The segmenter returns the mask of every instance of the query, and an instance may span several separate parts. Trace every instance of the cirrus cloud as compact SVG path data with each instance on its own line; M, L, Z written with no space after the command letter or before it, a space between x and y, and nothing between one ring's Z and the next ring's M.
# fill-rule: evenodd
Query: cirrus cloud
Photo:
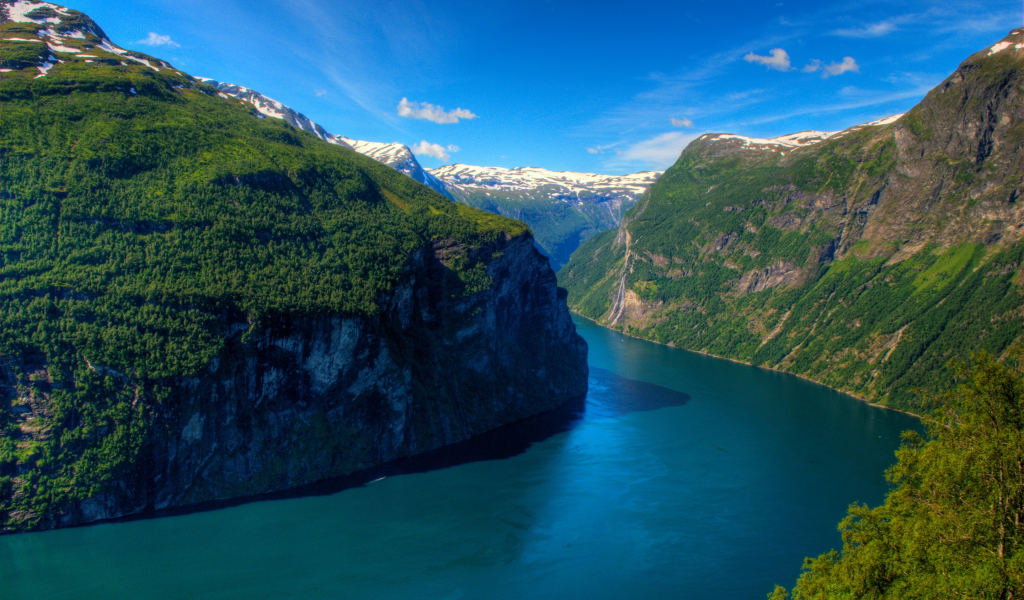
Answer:
M178 43L174 42L169 35L161 35L154 32L149 32L148 36L144 39L137 41L138 44L153 46L181 47Z
M854 38L867 38L882 37L898 29L897 25L892 21L885 21L876 23L857 28L841 29L833 30L832 35Z
M453 124L458 123L460 119L469 120L479 118L469 110L457 108L447 112L444 107L427 103L411 102L403 97L397 108L399 116L407 118L427 120L439 124Z
M692 128L694 125L693 121L687 118L679 119L674 118L670 118L670 122L673 127L679 127Z
M771 70L775 70L784 72L792 70L791 61L790 57L784 49L776 48L771 50L768 56L763 56L750 52L744 56L744 60L751 63L763 65Z
M432 143L423 140L410 148L415 155L423 155L435 158L444 162L448 162L451 158L449 153L453 153L457 152L461 149L455 145L441 146L440 144Z

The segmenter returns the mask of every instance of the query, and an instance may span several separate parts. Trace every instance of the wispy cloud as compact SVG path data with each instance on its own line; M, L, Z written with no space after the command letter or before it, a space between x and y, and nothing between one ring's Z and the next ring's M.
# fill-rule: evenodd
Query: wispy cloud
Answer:
M768 56L763 56L750 52L744 56L744 60L748 62L762 65L771 70L775 70L784 72L792 70L790 55L783 48L776 48L771 50Z
M447 147L434 143L430 143L424 140L411 147L412 152L417 155L423 155L432 157L445 162L450 161L450 153L458 152L461 149L455 145L448 145Z
M821 72L823 78L841 75L848 72L860 72L859 66L852 57L844 57L843 61L838 63L834 62L826 65L820 60L814 59L801 70L806 73L812 73Z
M614 149L621 144L618 142L610 144L604 145L598 145L591 147L587 147L587 152L594 155L607 153L606 152Z
M398 106L398 115L407 118L427 120L439 124L454 124L462 120L471 120L479 117L468 109L456 108L447 112L444 107L427 103L411 102L403 97Z
M679 127L692 128L694 125L693 121L687 118L680 119L674 118L670 118L670 122L673 127Z
M897 30L898 28L896 22L891 21L884 21L855 28L839 29L833 31L831 35L853 38L872 38L885 36Z
M178 43L174 42L169 35L161 35L154 32L149 32L148 36L145 39L139 40L135 43L151 46L157 46L180 47Z
M328 91L325 89L316 89L314 93L316 97L322 97L328 95Z
M618 167L641 164L658 168L666 168L676 161L684 148L699 135L674 131L655 136L630 145L624 149L616 152L616 157L607 165L611 167Z
M844 100L836 103L812 105L788 112L765 116L746 121L742 125L746 126L759 125L807 115L816 115L874 107L921 97L942 81L942 76L909 76L905 78L907 83L911 83L912 87L895 91L873 90L863 90L850 86L843 88L840 93Z

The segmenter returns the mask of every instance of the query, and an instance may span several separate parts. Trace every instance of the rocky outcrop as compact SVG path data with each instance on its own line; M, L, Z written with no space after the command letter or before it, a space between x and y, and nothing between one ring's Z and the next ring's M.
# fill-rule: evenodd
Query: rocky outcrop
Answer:
M97 495L61 508L43 527L68 526L212 500L242 497L289 488L345 474L454 443L513 421L550 410L587 392L586 343L576 334L564 297L545 258L534 249L530 235L523 235L471 250L444 239L414 253L400 283L380 303L380 314L370 318L334 314L280 319L258 325L228 319L220 325L229 332L227 345L202 375L174 381L174 394L156 407L146 445L135 469ZM20 390L15 413L26 438L46 433L32 430L33 416L48 411L49 387L37 376L25 381L8 381L8 389ZM446 264L465 253L488 257L486 272L492 283L486 291L464 296ZM11 515L12 526L29 515Z
M760 292L768 289L784 285L798 284L802 281L801 273L795 266L788 262L782 261L777 261L763 269L750 271L741 278L737 284L737 294L748 294Z

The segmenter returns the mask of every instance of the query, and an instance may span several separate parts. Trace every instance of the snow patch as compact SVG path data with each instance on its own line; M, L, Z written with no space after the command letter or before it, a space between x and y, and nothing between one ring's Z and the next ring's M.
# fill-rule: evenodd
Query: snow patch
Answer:
M987 56L991 56L1006 49L1013 45L1013 43L1004 41L998 43L991 47L989 52L988 52Z
M54 52L75 53L79 53L82 51L80 49L62 46L51 43L47 43L49 49Z
M52 62L47 62L42 65L37 67L41 74L35 77L37 79L46 76L48 72L56 63Z
M56 23L62 22L58 17L51 17L44 20L38 20L27 17L27 14L39 8L49 8L60 14L67 14L69 10L59 5L43 2L34 2L27 0L20 0L8 6L8 19L14 22L29 23L39 23L43 22Z
M17 41L24 42L43 43L41 42L43 41L34 39L14 38L5 38L1 41Z

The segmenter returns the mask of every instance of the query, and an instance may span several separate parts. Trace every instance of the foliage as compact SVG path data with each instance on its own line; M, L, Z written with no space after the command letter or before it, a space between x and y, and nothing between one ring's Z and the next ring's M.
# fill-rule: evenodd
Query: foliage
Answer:
M373 316L406 267L410 253L439 239L455 241L470 250L504 237L528 233L522 224L456 204L376 161L259 115L250 104L218 97L216 91L149 57L156 69L92 48L93 63L67 55L42 78L29 55L22 71L0 74L0 496L0 525L37 526L67 504L93 496L136 460L151 431L154 413L168 403L171 381L201 373L222 350L239 322L252 332L279 317L331 313ZM472 294L492 285L479 254L470 252L447 266L461 293ZM2 31L36 30L42 26L6 23ZM60 27L74 26L75 12Z
M894 487L880 507L853 505L840 525L843 539L843 552L832 551L807 561L791 596L796 600L860 598L873 600L953 598L1012 599L1024 592L1024 468L1024 377L1020 347L1012 353L1012 365L1001 364L985 353L976 354L972 365L957 368L963 383L945 398L932 398L943 406L924 419L928 434L908 433L887 476ZM780 600L788 595L779 587L768 597Z

